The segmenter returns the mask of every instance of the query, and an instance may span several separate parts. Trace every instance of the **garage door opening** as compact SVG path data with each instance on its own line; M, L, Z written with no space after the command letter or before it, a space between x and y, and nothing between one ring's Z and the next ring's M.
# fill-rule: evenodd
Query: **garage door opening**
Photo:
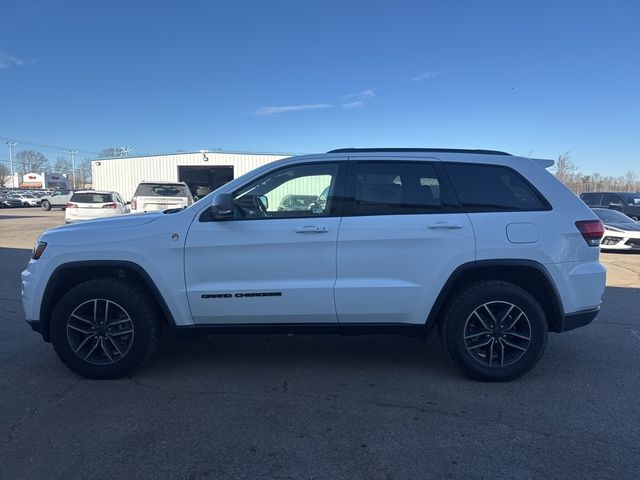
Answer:
M200 198L230 181L234 178L234 166L178 166L178 180L186 183L190 189L193 196Z

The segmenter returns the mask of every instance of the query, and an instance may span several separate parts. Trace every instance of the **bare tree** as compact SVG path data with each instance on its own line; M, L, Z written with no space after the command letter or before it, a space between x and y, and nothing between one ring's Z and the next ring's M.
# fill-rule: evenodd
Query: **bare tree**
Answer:
M626 189L629 190L633 190L635 185L635 188L637 188L638 179L636 173L632 171L630 171L625 175Z
M82 188L87 188L91 186L91 159L85 158L82 162L76 169L76 186L82 186Z
M56 173L63 174L70 174L72 169L72 165L71 161L63 156L57 156L56 161L52 170Z
M112 147L101 150L99 154L99 158L108 158L125 157L131 152L131 148L127 147Z
M577 175L578 171L577 167L571 159L570 152L567 151L563 154L559 156L556 162L555 167L555 175L557 178L565 183L572 182L574 181Z
M47 170L49 165L48 160L42 153L34 150L23 150L17 153L16 158L19 168L18 170L23 174L34 172L36 173Z

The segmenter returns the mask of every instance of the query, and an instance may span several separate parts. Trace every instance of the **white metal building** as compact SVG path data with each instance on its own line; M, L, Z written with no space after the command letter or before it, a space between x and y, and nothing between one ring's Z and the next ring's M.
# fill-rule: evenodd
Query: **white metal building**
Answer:
M131 199L138 184L143 181L183 181L188 184L194 195L202 196L235 178L247 172L272 161L290 156L285 154L240 153L200 151L201 152L181 153L147 156L99 159L92 161L92 184L94 189L114 191L119 193L127 200Z

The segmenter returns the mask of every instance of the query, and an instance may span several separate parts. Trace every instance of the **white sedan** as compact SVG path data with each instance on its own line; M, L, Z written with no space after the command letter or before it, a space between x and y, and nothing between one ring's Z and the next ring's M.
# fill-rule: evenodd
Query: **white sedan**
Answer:
M601 250L632 251L640 251L640 223L617 211L609 209L595 208L593 210L603 223L605 230L604 235L601 241Z
M130 209L128 205L117 192L109 191L105 191L83 190L74 192L66 206L65 215L65 222L69 223L86 220L110 217L130 213Z

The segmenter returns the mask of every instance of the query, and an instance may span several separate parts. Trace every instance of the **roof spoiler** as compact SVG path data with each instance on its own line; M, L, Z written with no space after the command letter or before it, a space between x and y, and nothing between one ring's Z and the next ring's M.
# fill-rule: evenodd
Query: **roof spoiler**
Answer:
M530 160L533 160L544 168L548 168L553 166L556 162L554 160L546 159L530 158Z

